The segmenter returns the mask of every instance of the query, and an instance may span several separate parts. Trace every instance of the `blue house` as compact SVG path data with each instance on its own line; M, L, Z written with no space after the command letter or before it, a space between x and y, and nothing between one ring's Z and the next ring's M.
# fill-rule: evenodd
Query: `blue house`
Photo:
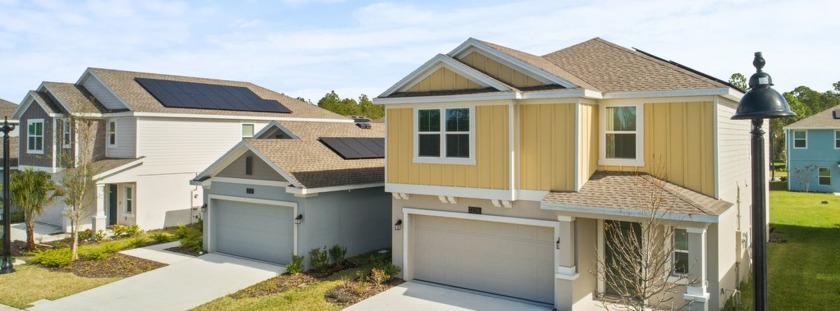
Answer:
M829 192L840 193L840 106L836 106L784 127L786 139L787 166L789 174L788 183L788 190L796 191Z

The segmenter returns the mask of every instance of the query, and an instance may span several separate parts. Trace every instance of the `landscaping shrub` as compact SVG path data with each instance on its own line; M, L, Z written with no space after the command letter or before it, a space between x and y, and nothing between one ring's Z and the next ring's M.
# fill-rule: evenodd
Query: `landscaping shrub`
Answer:
M304 256L292 255L292 259L290 263L286 266L286 272L292 275L297 274L303 272L303 268L302 264L303 262Z
M105 238L106 234L104 230L100 229L95 233L93 234L93 238L96 242L100 242Z
M187 226L179 224L177 229L175 235L181 241L181 246L197 253L203 251L203 245L202 224L200 221L196 224Z
M90 240L93 235L93 231L90 229L85 229L87 230L79 231L78 234L78 239L81 241L85 241Z
M347 248L336 244L331 249L330 247L329 254L331 259L334 264L338 264L342 263L345 259L345 256L347 252Z
M129 245L133 248L139 248L147 245L149 241L147 238L143 237L136 237L138 238L133 238L129 241Z
M129 237L133 237L137 235L138 234L143 232L144 231L140 229L139 225L135 224L128 227L126 228L125 232Z
M149 237L156 243L165 243L170 242L175 240L175 236L171 235L167 233L159 232L158 232L151 234Z
M316 248L312 249L309 253L310 257L310 264L313 269L318 272L322 272L326 270L329 266L329 260L328 253L326 247L324 247L323 250Z
M382 269L376 268L372 268L370 278L373 283L377 286L378 286L389 280L392 276L388 274Z
M401 271L400 267L395 265L391 263L390 251L385 254L372 254L371 262L373 262L373 269L377 269L382 271L389 276L388 280L389 279L398 275Z
M126 233L128 229L128 227L124 225L116 224L112 226L112 230L114 235L114 237L118 237Z
M50 249L39 251L34 252L34 256L32 262L45 266L54 267L63 267L69 264L71 261L72 254L69 248L59 248L57 249Z

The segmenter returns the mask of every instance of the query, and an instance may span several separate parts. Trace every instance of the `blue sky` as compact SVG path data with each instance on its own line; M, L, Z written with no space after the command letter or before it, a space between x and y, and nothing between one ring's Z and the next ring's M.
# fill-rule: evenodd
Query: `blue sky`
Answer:
M37 88L41 81L75 82L87 66L247 81L284 93L317 101L324 93L335 89L341 97L357 97L360 93L374 97L435 55L448 52L471 36L538 55L542 55L598 36L629 48L634 47L683 64L725 80L735 71L749 76L754 70L751 64L754 51L762 51L767 61L766 71L772 74L778 90L787 92L802 84L822 92L831 89L834 82L840 81L840 17L840 0L771 1L717 0L672 1L665 0L635 1L592 0L586 1L409 1L405 2L318 0L230 1L174 1L168 0L114 1L0 0L0 98L19 103L28 90Z

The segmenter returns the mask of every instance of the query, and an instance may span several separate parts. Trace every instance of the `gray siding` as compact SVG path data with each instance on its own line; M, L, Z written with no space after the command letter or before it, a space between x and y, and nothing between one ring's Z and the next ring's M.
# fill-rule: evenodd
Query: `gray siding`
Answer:
M215 176L222 177L250 179L277 181L286 181L285 179L266 163L250 151L248 151L238 158ZM245 175L246 160L245 159L249 156L253 158L253 175Z
M91 76L89 78L82 82L82 84L86 90L92 94L99 102L109 109L117 110L126 108L118 98L118 97L108 90L108 88L104 85L97 79L96 79L91 72Z
M52 119L37 103L33 102L22 115L20 119L20 125L22 128L20 131L20 151L19 164L29 166L52 167L53 135L53 123ZM44 119L44 150L43 154L31 154L27 153L28 135L28 121L32 119Z

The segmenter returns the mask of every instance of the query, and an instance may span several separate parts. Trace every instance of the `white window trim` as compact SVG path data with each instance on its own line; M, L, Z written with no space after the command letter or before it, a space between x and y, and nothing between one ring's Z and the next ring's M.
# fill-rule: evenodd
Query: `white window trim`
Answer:
M414 142L413 147L413 163L420 163L445 164L476 165L475 157L476 145L475 137L476 135L475 124L475 106L462 106L440 107L418 107L413 110L413 138ZM450 158L446 156L445 121L445 111L448 109L468 109L470 118L469 125L469 158ZM440 127L440 131L436 132L424 132L430 134L436 133L441 136L440 143L440 157L419 156L419 125L417 124L419 115L419 110L433 110L437 109L441 111L440 116L441 120ZM462 132L450 132L453 133L464 133Z
M838 135L840 132L840 130L835 130L834 133L834 142L835 140L834 149L836 150L840 150L840 148L836 147L838 146L837 142L840 141L840 137L838 137Z
M26 141L27 147L26 149L28 154L44 154L45 144L45 124L44 119L29 119L27 122ZM32 135L28 132L30 127L33 123L41 123L42 132L40 136L42 144L40 150L32 149L29 143L29 140Z
M137 207L136 200L137 196L134 185L125 185L123 189L122 197L123 207L123 211L126 217L133 217L135 213ZM128 204L126 204L127 200L126 193L127 195L127 189L131 189L131 195L132 195L130 200L131 204L131 211L127 210Z
M70 149L72 145L72 138L71 123L71 119L67 118L63 118L65 119L60 119L62 126L61 139L62 145L64 149Z
M676 263L674 260L674 254L678 252L687 254L689 257L690 262L690 249L682 250L677 249L675 238L677 237L675 231L679 229L686 231L686 238L688 238L688 229L681 227L671 227L672 243L673 243L672 250L670 257L670 261L669 266L675 267ZM686 276L690 273L677 273L674 269L674 273L669 276L669 281L670 279L672 283L674 278L681 278ZM686 241L687 245L688 247L688 241Z
M818 175L818 185L823 186L831 186L831 178L832 176L830 167L818 167L817 171ZM822 169L827 169L829 173L829 175L827 176L829 180L828 184L823 184L821 181L821 180L823 176L820 174Z
M257 132L256 128L256 124L252 122L242 122L240 126L240 130L241 138L253 138ZM242 130L243 130L245 125L251 125L252 127L252 134L249 136L245 136L243 133L242 135Z
M106 125L106 146L109 148L114 148L118 147L118 139L117 135L118 131L118 128L116 120L109 120ZM113 144L110 138L112 133L114 136ZM113 132L111 126L113 123Z
M793 136L792 143L792 148L795 149L807 149L808 147L808 131L806 130L792 130L792 138ZM804 132L805 136L804 140L805 142L805 146L803 147L796 147L796 139L797 141L796 134L798 132Z
M616 103L614 104L605 104L599 105L600 132L599 135L599 165L632 166L641 167L645 166L644 157L644 129L645 125L644 120L644 103ZM636 107L636 155L635 159L611 159L606 157L606 107Z

